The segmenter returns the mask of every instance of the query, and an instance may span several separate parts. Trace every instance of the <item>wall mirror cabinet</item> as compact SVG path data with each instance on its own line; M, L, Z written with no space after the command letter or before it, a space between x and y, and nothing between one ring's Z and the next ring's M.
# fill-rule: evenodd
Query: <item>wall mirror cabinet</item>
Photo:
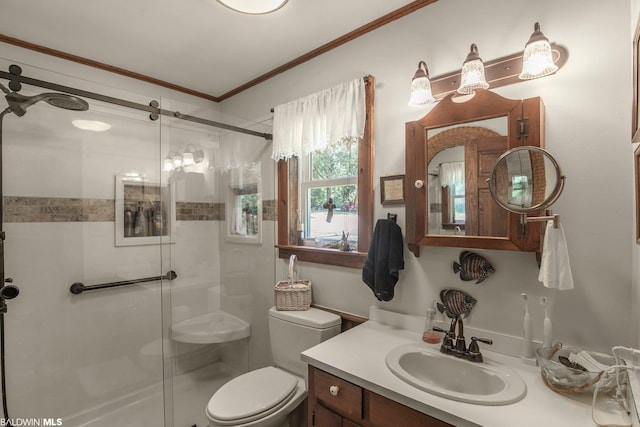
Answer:
M419 120L406 123L406 230L408 247L418 257L422 246L438 246L513 250L538 252L540 248L540 224L531 224L527 232L522 234L518 215L508 212L497 204L490 193L488 180L496 162L506 151L521 146L544 147L544 105L539 97L522 100L507 99L487 90L477 90L471 98L461 102L450 95L439 102L429 113Z

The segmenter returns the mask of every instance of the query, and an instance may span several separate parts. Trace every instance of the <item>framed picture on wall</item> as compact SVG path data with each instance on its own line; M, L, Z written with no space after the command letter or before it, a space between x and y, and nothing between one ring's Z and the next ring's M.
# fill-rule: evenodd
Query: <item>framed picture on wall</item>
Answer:
M635 181L635 199L636 213L635 211L636 219L636 242L640 245L640 145L634 150L634 159Z
M404 175L394 175L390 176L385 176L380 178L380 182L381 204L386 205L401 204L405 204L404 191Z
M640 106L639 108L640 100L640 48L640 20L639 18L634 35L633 42L633 93L632 116L632 142L640 142Z

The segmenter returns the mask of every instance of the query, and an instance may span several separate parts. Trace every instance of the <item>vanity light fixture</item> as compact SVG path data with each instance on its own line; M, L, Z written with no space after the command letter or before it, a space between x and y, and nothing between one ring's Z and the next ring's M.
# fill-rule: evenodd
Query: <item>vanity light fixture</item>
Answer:
M551 48L548 38L541 32L539 22L534 23L534 31L531 36L526 45L523 54L523 66L522 71L519 76L520 79L527 80L546 76L555 72L558 70L558 66L554 64Z
M435 102L435 99L432 94L431 85L429 78L429 72L426 64L424 61L420 61L416 73L415 73L411 83L411 93L408 105L411 106L423 106Z
M265 14L273 12L286 4L288 0L218 0L219 3L235 11L248 14Z
M463 64L461 72L461 82L457 92L461 94L471 94L477 89L487 89L490 85L486 82L484 64L480 57L478 51L476 44L471 44L469 53Z
M186 149L182 156L182 165L185 166L191 166L195 164L194 154L195 148L194 146L190 144ZM193 147L193 149L190 148Z
M462 94L473 93L473 80L482 87L486 82L487 87L495 88L553 74L564 66L568 58L568 51L564 46L550 42L540 30L540 26L538 22L534 26L534 31L526 45L525 50L490 61L484 61L484 67L478 53L477 46L473 44L461 70L456 71L430 78L430 85L431 95L436 101L454 92ZM426 105L429 103L412 103L414 82L419 75L422 60L412 82L412 91L410 105ZM542 62L543 57L547 58L551 55L551 65L546 61ZM549 46L547 52L546 42ZM428 70L425 63L424 69Z
M164 160L163 163L163 170L168 172L174 169L175 167L174 163L173 162L173 153L170 152Z
M198 148L192 144L189 144L183 152L170 151L163 161L163 170L169 172L173 170L196 165L202 163L204 160L204 154L203 150Z

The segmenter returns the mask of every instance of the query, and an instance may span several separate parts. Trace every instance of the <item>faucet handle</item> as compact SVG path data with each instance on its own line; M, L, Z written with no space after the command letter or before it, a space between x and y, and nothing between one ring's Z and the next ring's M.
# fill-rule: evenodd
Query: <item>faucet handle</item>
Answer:
M480 352L478 344L478 342L481 342L485 344L492 345L493 343L494 342L490 339L484 338L471 337L471 343L470 343L468 351L471 353L475 354L479 354Z

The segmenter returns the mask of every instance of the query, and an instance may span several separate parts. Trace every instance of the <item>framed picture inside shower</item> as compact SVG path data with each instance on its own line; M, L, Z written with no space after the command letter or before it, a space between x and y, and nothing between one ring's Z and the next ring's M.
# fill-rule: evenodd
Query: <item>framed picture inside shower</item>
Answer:
M230 242L256 244L262 243L262 203L261 170L260 161L252 164L236 168L232 168L226 176L229 181L228 186L226 208L226 217L227 229L226 240Z
M115 246L129 246L163 244L174 243L171 232L175 225L175 193L170 185L163 185L158 183L150 182L141 175L115 175Z

